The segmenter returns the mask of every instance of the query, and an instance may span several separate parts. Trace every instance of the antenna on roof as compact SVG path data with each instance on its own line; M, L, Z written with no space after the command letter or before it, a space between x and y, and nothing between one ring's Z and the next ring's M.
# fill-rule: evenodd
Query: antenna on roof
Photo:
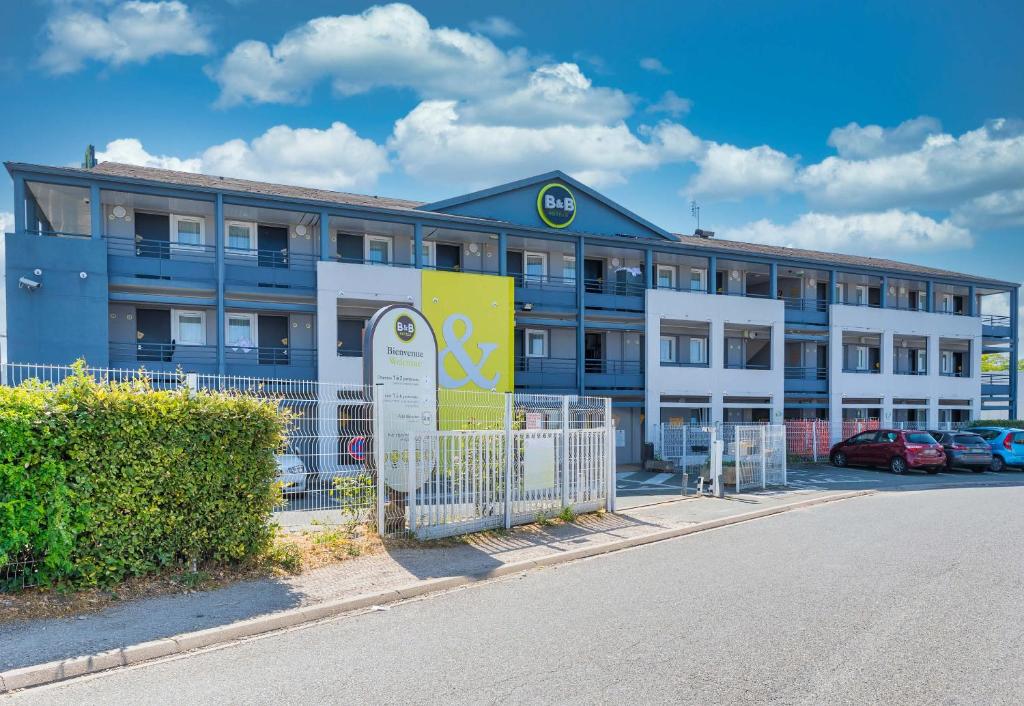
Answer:
M697 224L696 229L700 231L700 206L696 200L691 200L690 205L691 216L696 217Z
M90 169L96 166L96 162L95 149L94 145L90 144L86 147L84 158L81 166L86 169Z

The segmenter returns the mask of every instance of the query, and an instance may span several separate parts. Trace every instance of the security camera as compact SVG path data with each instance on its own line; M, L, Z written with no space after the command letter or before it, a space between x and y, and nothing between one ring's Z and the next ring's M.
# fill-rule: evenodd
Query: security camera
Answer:
M38 289L41 285L40 281L33 280L26 277L19 277L19 287L27 289L31 291Z

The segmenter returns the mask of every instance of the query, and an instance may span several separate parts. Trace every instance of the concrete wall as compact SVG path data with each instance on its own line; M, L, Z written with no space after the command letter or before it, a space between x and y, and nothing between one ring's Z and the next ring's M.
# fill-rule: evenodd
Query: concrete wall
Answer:
M982 328L981 318L933 313L838 305L830 305L830 356L829 363L830 417L833 421L833 436L839 438L836 421L842 419L843 397L882 399L882 425L892 424L893 398L927 399L930 424L938 421L938 399L971 399L972 417L980 417ZM881 372L877 374L843 373L842 338L843 331L881 334ZM893 375L893 336L897 334L927 336L928 375ZM958 378L939 375L939 338L967 339L971 341L970 377Z
M723 397L730 396L771 397L771 421L782 423L784 403L784 304L779 300L731 297L663 290L646 290L646 327L648 334L645 338L646 366L647 371L645 433L648 439L653 438L653 426L660 418L660 399L662 395L711 396L711 421L723 421ZM708 350L710 366L706 368L662 367L660 363L659 335L662 319L709 323L710 335ZM724 328L726 323L770 326L772 333L771 370L739 370L724 368Z

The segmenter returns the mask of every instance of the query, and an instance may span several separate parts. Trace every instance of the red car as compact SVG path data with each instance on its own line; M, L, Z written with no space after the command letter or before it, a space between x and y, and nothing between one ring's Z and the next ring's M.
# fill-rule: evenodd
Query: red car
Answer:
M853 466L863 466L888 467L893 473L900 474L909 469L923 468L930 474L936 473L945 465L946 458L943 448L929 433L921 431L891 430L884 429L864 432L856 435L834 445L829 453L832 464L838 467Z

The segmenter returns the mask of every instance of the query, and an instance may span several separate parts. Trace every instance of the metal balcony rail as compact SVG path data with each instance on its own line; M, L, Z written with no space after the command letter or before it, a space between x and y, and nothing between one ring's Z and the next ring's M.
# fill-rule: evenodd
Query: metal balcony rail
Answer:
M945 377L970 377L969 372L962 370L956 370L954 371L940 371L938 375Z
M86 239L91 238L91 234L76 233L61 231L37 229L25 229L25 234L50 237L81 238Z
M334 253L330 258L333 262L339 262L349 264L363 264L380 266L403 267L414 267L416 263L400 259L393 258L385 262L374 260L364 257L343 257Z
M982 374L982 383L988 385L1010 385L1010 377L1008 372L998 372L996 373L986 373Z
M575 373L576 369L576 359L572 358L556 358L525 356L516 356L514 359L514 368L516 372L539 373Z
M316 349L310 348L280 347L271 347L263 346L249 347L236 345L225 347L225 361L229 364L250 364L255 363L259 365L310 366L316 363Z
M828 373L827 367L805 366L786 366L784 370L784 379L797 380L823 380L827 379Z
M584 368L587 373L634 375L643 373L643 361L634 360L598 359L588 358L584 362Z
M684 282L678 285L670 286L656 284L655 289L688 293L707 294L708 293L706 287L698 286L694 286L692 283Z
M727 361L724 366L727 369L761 370L770 370L771 367L770 363L760 363L748 361L730 362Z
M313 253L297 253L286 249L251 249L231 248L225 247L225 256L229 264L252 265L282 269L305 270L314 270L318 256Z
M185 262L198 262L213 263L216 257L216 248L212 245L190 245L173 243L162 240L147 239L140 236L132 237L109 237L107 249L109 255L131 256L162 260L171 260Z
M983 325L990 326L1007 327L1011 326L1011 317L1007 315L984 315L981 317Z
M785 309L790 310L823 312L827 311L828 304L827 300L812 298L790 297L782 297Z
M645 289L644 283L630 282L605 281L602 277L595 279L584 279L585 292L593 294L605 294L623 296L643 296Z
M109 347L111 359L117 361L132 361L142 363L173 363L179 365L187 372L190 365L207 365L216 363L217 347L213 345L186 345L174 342L166 343L135 341L137 342L110 342ZM316 363L316 350L308 348L252 346L236 345L225 347L225 361L230 364L287 365L309 366Z
M877 368L856 368L852 367L844 366L842 372L846 373L865 374L879 374L881 369Z
M709 368L709 361L675 361L661 360L659 366L666 367L704 368Z
M337 348L337 357L363 357L363 350L360 348Z
M914 369L907 366L898 366L894 365L893 374L902 375L927 375L928 373L927 368L923 369Z
M515 287L538 290L558 290L562 291L569 290L574 290L576 286L576 277L571 277L530 274L519 272L509 272L508 275L514 278Z

